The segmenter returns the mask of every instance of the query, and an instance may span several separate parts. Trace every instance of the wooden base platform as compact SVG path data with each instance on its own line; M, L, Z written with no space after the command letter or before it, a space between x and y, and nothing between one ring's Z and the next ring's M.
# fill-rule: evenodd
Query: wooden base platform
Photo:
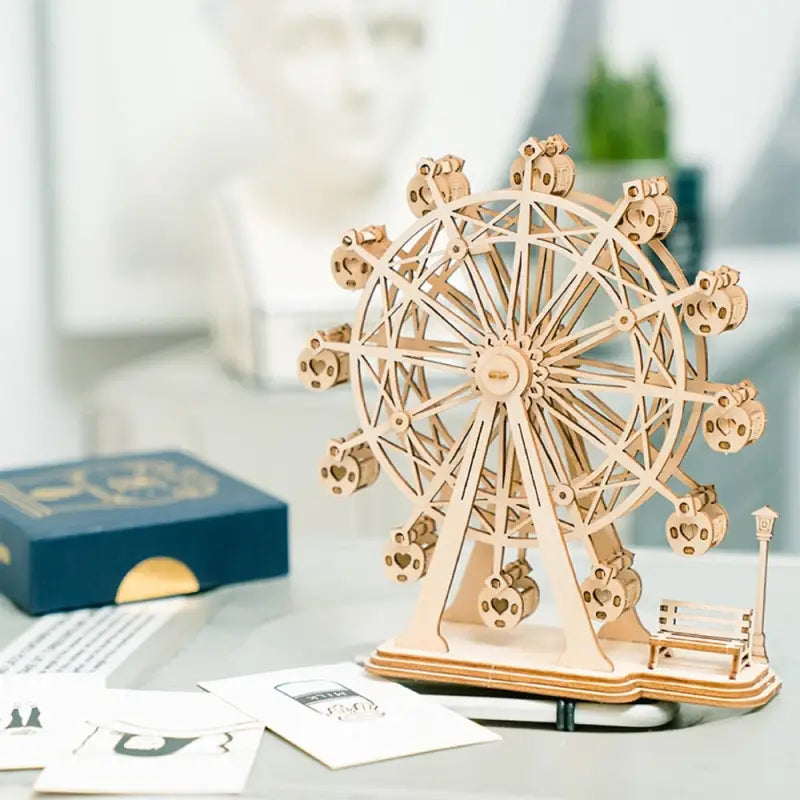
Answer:
M755 663L741 669L737 678L728 678L729 660L712 654L675 652L673 656L660 662L656 670L648 670L648 645L602 639L603 648L615 667L611 672L586 671L567 668L558 663L564 645L561 629L538 626L523 625L513 632L493 631L481 625L443 622L441 631L449 646L449 653L434 653L396 648L391 640L379 646L364 663L368 671L388 677L468 685L609 703L629 703L641 698L737 708L755 708L765 704L780 690L781 682L768 664Z

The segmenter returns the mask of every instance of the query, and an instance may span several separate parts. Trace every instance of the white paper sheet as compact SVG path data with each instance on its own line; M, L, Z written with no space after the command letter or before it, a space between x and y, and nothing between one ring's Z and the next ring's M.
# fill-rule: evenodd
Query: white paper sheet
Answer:
M81 734L68 755L48 765L34 786L36 791L54 793L175 795L230 794L243 792L263 733L263 725L214 696L197 692L162 692L109 690L102 694L84 716Z
M332 768L339 768L425 752L499 740L495 733L396 683L370 675L353 663L334 664L278 671L200 683L203 688L263 722L265 726Z
M203 598L176 597L161 600L46 615L38 620L0 652L0 689L30 685L35 688L45 685L62 685L72 687L103 687L109 685L124 685L153 664L164 660L201 626L204 619Z
M85 712L97 704L93 693L69 692L29 686L26 690L0 693L0 770L37 769L70 752L83 732Z

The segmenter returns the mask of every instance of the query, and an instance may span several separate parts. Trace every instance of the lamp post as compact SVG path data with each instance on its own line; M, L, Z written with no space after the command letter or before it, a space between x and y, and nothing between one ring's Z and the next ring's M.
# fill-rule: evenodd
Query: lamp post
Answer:
M772 538L775 521L779 515L767 505L753 512L756 521L756 534L759 544L759 570L755 611L754 629L751 654L754 661L764 663L768 662L765 646L764 621L766 597L768 554L769 544Z

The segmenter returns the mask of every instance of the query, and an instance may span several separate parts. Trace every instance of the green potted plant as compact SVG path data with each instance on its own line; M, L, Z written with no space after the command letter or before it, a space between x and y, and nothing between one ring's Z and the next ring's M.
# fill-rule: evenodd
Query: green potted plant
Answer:
M616 164L638 160L667 161L669 156L668 108L663 88L655 67L651 64L629 77L614 73L603 58L597 58L583 96L582 130L584 151L588 162L596 164Z
M676 165L671 157L669 105L660 75L654 64L649 64L629 75L616 72L602 56L596 59L581 97L581 134L580 151L583 158L578 170L577 189L614 201L619 197L622 182L636 178L666 175L670 181L671 191L678 205L678 221L667 242L690 281L700 267L703 240L702 199L702 171L696 168Z

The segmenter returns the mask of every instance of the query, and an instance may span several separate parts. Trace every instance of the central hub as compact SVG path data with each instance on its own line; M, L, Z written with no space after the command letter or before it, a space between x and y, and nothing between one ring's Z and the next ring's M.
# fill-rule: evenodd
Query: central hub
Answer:
M530 383L531 373L530 362L521 351L510 345L502 345L488 348L480 357L476 365L475 375L478 387L483 393L499 398L503 398L524 392Z

